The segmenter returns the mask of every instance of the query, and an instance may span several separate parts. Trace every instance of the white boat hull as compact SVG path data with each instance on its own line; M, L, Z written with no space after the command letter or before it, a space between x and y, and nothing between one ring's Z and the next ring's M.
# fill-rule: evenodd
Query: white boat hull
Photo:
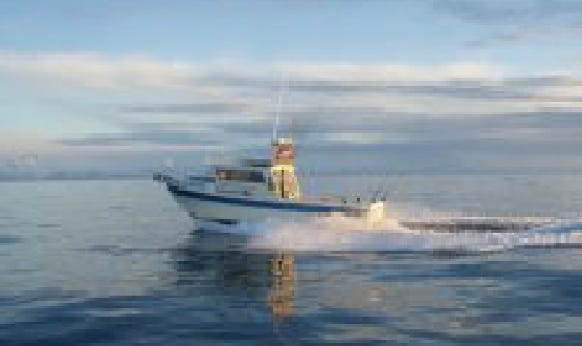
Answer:
M199 220L215 222L225 224L234 224L243 221L248 221L252 222L264 220L268 218L286 218L299 217L314 216L314 213L304 213L285 210L268 209L249 206L242 206L210 201L204 201L196 198L175 196L175 198L181 207L192 217Z
M384 216L384 202L374 203L367 207L359 207L325 204L318 204L285 200L259 200L241 197L226 197L218 195L179 190L173 190L173 194L179 205L193 218L202 221L228 225L243 222L253 222L262 221L270 218L298 220L313 217L323 217L335 215L354 216L370 218L379 218Z

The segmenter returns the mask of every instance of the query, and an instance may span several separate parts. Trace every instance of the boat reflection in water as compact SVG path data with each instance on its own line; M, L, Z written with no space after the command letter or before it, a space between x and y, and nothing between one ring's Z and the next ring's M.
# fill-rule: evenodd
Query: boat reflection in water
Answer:
M280 254L272 258L270 263L273 280L272 281L270 293L268 297L268 304L276 323L293 314L293 307L295 291L295 282L294 255Z
M208 232L201 230L194 230L184 245L175 251L173 257L173 263L176 274L175 284L181 288L188 290L188 294L199 295L210 293L214 296L219 295L225 299L245 297L245 303L256 305L252 307L261 309L261 305L269 309L273 323L279 324L292 315L293 311L295 292L295 279L294 256L290 254L249 252L246 248L247 237L235 234Z

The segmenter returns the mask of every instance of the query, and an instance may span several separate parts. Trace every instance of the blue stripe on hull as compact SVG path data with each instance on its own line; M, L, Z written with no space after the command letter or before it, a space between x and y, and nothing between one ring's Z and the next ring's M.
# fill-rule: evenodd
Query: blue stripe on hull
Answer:
M212 222L224 225L235 225L239 223L239 220L232 219L228 219L220 218L221 219L213 218L209 218L199 217L194 214L195 213L190 213L191 217L197 220L209 222Z
M245 206L259 208L283 210L287 211L310 212L345 212L357 210L353 208L341 206L331 206L312 204L303 204L286 202L255 200L244 198L235 197L211 194L207 193L181 190L176 188L170 188L169 190L174 194L178 196L195 198L203 201L207 201Z

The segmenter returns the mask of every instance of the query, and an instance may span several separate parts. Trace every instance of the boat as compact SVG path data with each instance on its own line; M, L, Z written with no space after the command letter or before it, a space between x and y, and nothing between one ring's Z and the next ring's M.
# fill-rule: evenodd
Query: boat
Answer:
M188 174L183 177L156 174L154 179L165 182L168 190L179 204L191 217L205 225L231 225L243 222L256 222L271 218L298 219L314 217L327 217L336 216L361 218L372 221L384 218L386 203L385 199L365 201L359 198L348 198L320 196L303 196L295 170L295 148L292 138L276 138L271 141L271 159L244 159L240 164L231 166L219 165L211 167L203 174L195 175Z

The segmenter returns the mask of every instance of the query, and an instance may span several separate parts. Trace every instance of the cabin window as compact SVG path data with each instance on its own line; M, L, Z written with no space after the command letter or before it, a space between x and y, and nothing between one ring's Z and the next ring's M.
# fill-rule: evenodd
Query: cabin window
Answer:
M194 182L206 182L210 183L215 181L215 179L214 177L200 176L189 176L188 179L189 181Z
M248 182L257 183L265 183L265 178L262 171L257 171L232 170L220 170L216 172L218 176L221 180L231 180Z

